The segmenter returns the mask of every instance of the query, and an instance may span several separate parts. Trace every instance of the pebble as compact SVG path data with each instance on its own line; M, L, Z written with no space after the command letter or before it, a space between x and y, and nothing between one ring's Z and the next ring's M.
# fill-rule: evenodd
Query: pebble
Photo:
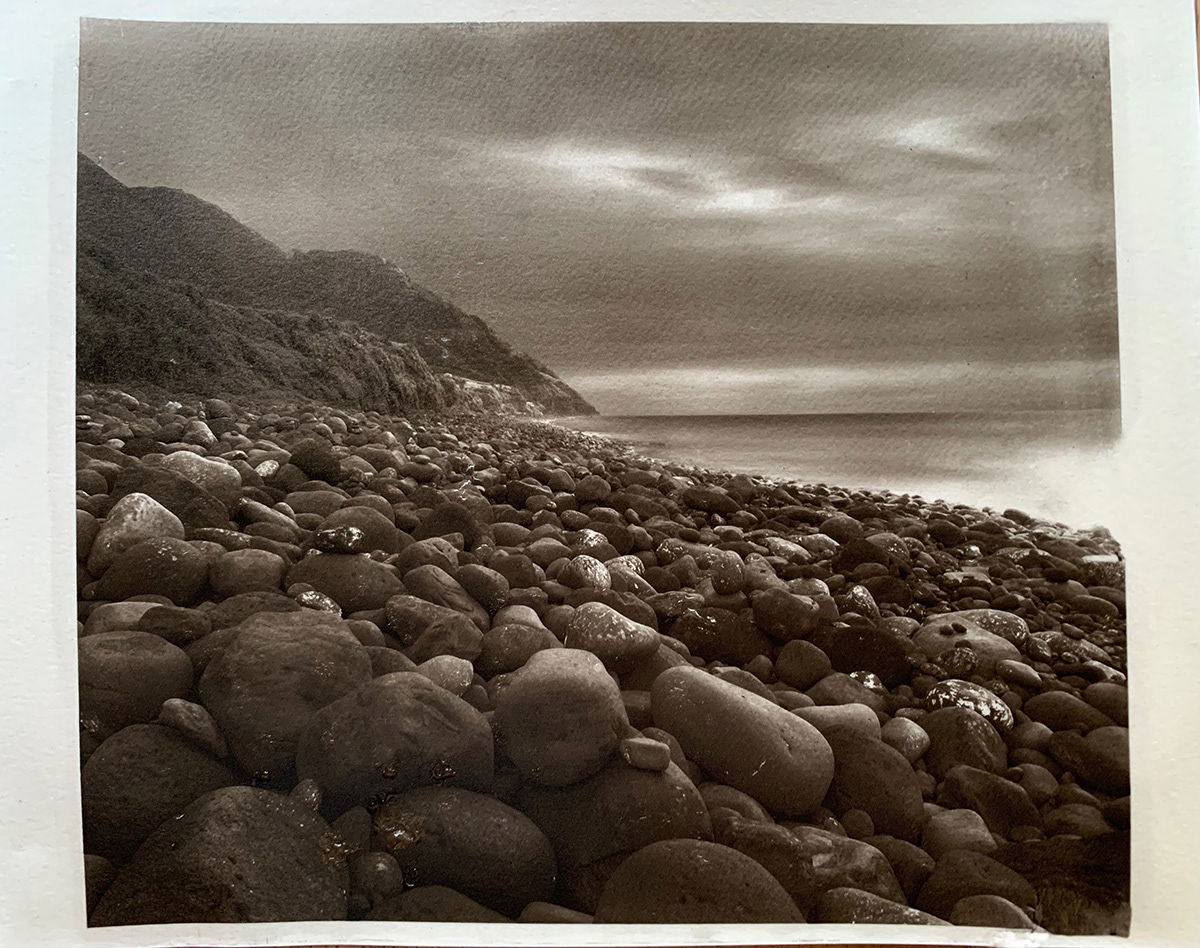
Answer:
M1011 710L1002 700L989 690L971 682L951 678L936 685L926 694L926 705L930 712L950 707L959 707L977 713L986 720L1002 734L1006 733L1014 727L1014 718Z
M1017 905L998 895L975 895L962 898L954 905L949 918L951 924L958 925L1021 930L1041 932L1045 930L1031 920L1027 914Z
M1121 796L1129 794L1129 744L1128 729L1117 726L1104 726L1091 731L1085 737L1070 731L1053 733L1048 745L1049 754L1065 768L1075 774L1081 781L1106 793Z
M201 457L188 451L177 451L166 456L162 462L162 467L186 478L215 497L227 506L233 506L240 497L243 484L241 475L235 467L221 460Z
M1075 695L1061 691L1050 691L1034 696L1024 703L1022 709L1030 719L1046 725L1053 731L1066 731L1078 729L1086 732L1093 729L1113 725L1114 721L1100 710Z
M819 608L811 597L793 595L780 586L757 592L752 598L752 607L755 624L765 633L775 639L782 641L804 638L816 628L819 620Z
M349 876L348 908L351 918L361 918L376 906L403 891L403 875L399 865L391 854L380 852L363 852L348 860Z
M131 601L98 604L89 614L81 632L81 636L89 636L104 632L133 630L139 629L142 617L150 610L163 607L152 601Z
M472 683L474 670L470 662L462 658L449 655L437 655L416 666L415 671L423 675L436 684L455 696L461 696Z
M424 885L406 889L376 905L364 918L371 921L438 922L480 923L486 924L509 923L511 919L480 904L466 896L448 887L436 885ZM440 473L440 469L428 464L431 469ZM430 474L427 479L431 479L437 475ZM416 465L405 465L405 467L419 467Z
M902 754L909 763L914 763L922 757L930 747L931 740L927 731L914 721L898 717L890 719L881 729L879 738Z
M1003 738L988 720L974 711L956 706L933 711L917 721L930 737L930 746L924 758L928 770L937 778L944 778L947 772L957 765L966 764L996 773L1002 772L1006 765L1007 753Z
M896 903L904 903L903 892L887 858L872 845L815 826L794 824L765 826L738 819L718 835L718 839L760 858L768 865L779 866L780 862L803 866L808 862L812 868L789 877L786 887L802 908L810 913L824 891L835 888L848 887L860 889Z
M303 583L328 596L347 613L383 608L390 598L408 591L393 567L375 561L364 555L320 553L305 558L291 567L286 576L286 586Z
M788 642L783 646L775 660L775 670L780 680L798 689L807 690L832 672L832 665L827 655L815 645L802 639L797 639Z
M680 606L660 610L664 597L655 597L656 612L664 617L676 619L670 626L671 635L686 645L691 653L710 661L723 661L744 665L773 651L772 641L744 615L724 608L706 608L689 594L668 594Z
M835 761L834 776L825 799L826 805L840 816L852 809L865 811L873 822L874 831L900 839L916 842L925 821L920 786L909 762L897 751L873 736L853 727L833 727L822 732L833 751Z
M534 924L590 924L594 922L594 917L589 914L573 910L560 905L535 901L527 904L518 916L517 921Z
M949 852L957 850L969 850L986 854L996 850L997 844L982 817L972 809L949 809L935 814L930 817L923 830L921 838L921 848L936 860Z
M164 701L157 719L158 722L174 729L198 747L218 758L224 758L228 753L227 745L212 716L204 706L179 698L170 698Z
M671 762L671 752L667 744L644 737L623 739L618 746L619 752L623 760L631 766L638 769L658 772L665 771Z
M611 607L599 602L586 602L576 609L567 627L563 642L567 648L586 651L595 655L611 670L617 672L632 670L658 648L658 636L654 629L630 619Z
M1115 723L1122 726L1128 726L1128 689L1122 685L1110 682L1101 681L1088 685L1084 692L1084 700Z
M995 674L997 664L1001 661L1021 661L1021 652L1009 639L988 630L971 618L961 618L965 613L951 614L938 616L925 622L912 639L913 647L936 662L942 654L958 646L968 645L977 657L979 674L990 677Z
M1007 838L1015 826L1042 826L1042 819L1037 808L1019 784L993 773L966 765L959 765L949 769L942 786L942 796L979 813L990 830Z
M827 924L832 923L883 924L898 925L947 925L946 921L929 914L863 890L846 887L828 889L821 896L814 921Z
M555 635L544 627L513 623L495 625L483 634L479 653L474 661L475 669L487 680L499 674L513 672L523 667L536 652L563 647Z
M357 527L345 525L331 527L327 526L317 530L313 538L313 546L318 550L325 553L346 554L364 553L370 550L365 532Z
M186 540L170 537L156 537L138 541L116 555L98 583L97 594L101 599L120 600L148 594L163 596L175 605L188 606L198 600L207 583L210 560Z
M559 862L559 890L567 907L592 914L607 879L623 858L655 842L667 839L712 839L712 826L707 808L695 785L673 762L662 772L635 769L616 757L595 775L567 786L547 787L528 782L521 784L513 804L532 819L549 838ZM607 814L604 820L594 819L597 813Z
M817 706L797 708L792 712L814 726L824 735L838 729L849 729L854 730L869 738L877 740L881 739L881 728L878 715L868 705L857 703L839 705Z
M257 549L247 549L219 554L210 564L208 582L212 591L222 598L228 598L241 593L264 590L272 591L280 589L288 567L287 561L277 554Z
M1007 899L1023 911L1031 910L1036 902L1036 894L1032 885L1016 872L985 854L968 850L958 849L949 852L938 861L933 872L922 887L917 899L918 909L948 920L959 899L979 895L994 895Z

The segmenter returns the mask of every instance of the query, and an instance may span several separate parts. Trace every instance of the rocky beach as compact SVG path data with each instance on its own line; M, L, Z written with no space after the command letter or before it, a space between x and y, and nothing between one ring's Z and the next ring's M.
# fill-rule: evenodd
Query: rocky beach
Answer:
M221 398L82 383L77 398L77 580L83 827L90 925L343 919L520 923L876 923L984 926L1068 934L1128 933L1130 788L1125 647L1124 560L1106 530L1078 531L1013 510L982 510L909 496L704 471L638 456L619 443L508 415L382 412L242 394Z

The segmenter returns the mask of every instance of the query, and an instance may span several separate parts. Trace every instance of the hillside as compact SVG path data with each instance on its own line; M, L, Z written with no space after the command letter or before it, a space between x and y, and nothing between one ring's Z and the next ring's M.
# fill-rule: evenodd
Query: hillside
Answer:
M80 154L78 202L79 282L79 370L82 378L167 384L175 378L245 390L280 386L316 397L319 391L358 392L384 406L439 409L484 390L492 400L555 414L589 414L595 410L545 366L514 350L482 321L411 281L401 269L378 257L354 251L285 252L216 206L175 188L128 188ZM329 350L306 338L306 317L323 317L318 334ZM121 338L120 353L100 346ZM196 358L204 354L223 353L230 358ZM174 321L152 318L156 308Z

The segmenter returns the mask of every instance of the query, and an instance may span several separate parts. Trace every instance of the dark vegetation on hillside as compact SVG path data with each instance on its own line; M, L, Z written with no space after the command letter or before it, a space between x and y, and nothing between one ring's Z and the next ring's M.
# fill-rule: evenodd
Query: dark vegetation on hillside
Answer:
M413 283L400 269L378 257L353 251L286 253L219 208L183 191L164 188L128 188L80 154L78 205L78 365L81 379L185 385L196 391L292 391L376 408L441 410L453 396L454 386L438 378L443 373L516 388L524 398L555 414L583 414L595 411L549 369L505 344L483 321Z

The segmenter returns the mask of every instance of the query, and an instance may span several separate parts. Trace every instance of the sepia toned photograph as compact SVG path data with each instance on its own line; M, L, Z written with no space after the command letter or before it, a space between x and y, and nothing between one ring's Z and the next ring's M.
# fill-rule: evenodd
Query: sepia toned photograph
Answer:
M178 23L85 19L79 32L75 447L80 786L89 926L301 921L962 926L1075 936L1129 934L1131 810L1124 553L1111 528L1122 420L1108 27L1099 23L968 25L664 22L333 24Z

